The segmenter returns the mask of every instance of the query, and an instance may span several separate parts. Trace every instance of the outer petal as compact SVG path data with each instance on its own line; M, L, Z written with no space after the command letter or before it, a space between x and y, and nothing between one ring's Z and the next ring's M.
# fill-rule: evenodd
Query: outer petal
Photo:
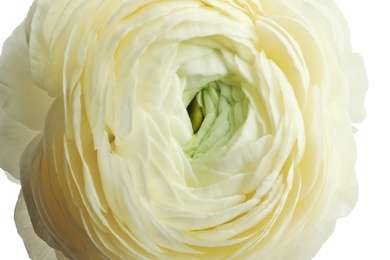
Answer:
M368 84L367 75L363 61L360 55L352 52L350 41L350 36L347 22L337 5L333 0L320 0L316 1L306 0L281 0L287 3L305 19L307 20L307 24L309 24L315 28L317 32L322 32L322 43L328 45L324 47L331 50L330 54L334 55L333 58L338 64L340 70L345 78L349 92L348 109L351 120L356 123L364 121L366 113L363 105Z
M0 167L12 174L14 178L19 179L19 159L25 147L38 132L43 129L43 124L49 103L51 103L51 99L33 83L30 78L28 57L29 53L24 31L24 23L22 23L14 32L10 38L5 42L0 60L0 126L0 147L2 148L0 152Z
M36 132L26 127L12 118L13 117L8 116L3 109L0 109L0 167L12 175L7 177L11 180L15 181L14 179L20 180L19 165L19 160L23 151L32 138L36 135Z
M30 74L30 68L29 57L30 53L25 34L25 23L22 23L14 32L10 38L5 42L0 60L0 91L1 95L4 100L3 109L10 115L28 128L38 131L42 131L46 114L53 100L43 91L37 87L31 79Z
M38 237L34 231L27 209L25 201L22 193L20 193L16 206L15 211L15 221L17 228L18 232L22 238L29 255L32 260L43 260L41 259L50 260L63 260L68 259L63 256L61 252L57 251L50 247L42 240Z
M358 54L354 53L344 57L343 62L343 69L348 81L350 99L349 100L349 114L351 118L352 122L358 123L363 121L366 115L364 104L365 96L368 85L367 72L366 74L365 68L362 57Z
M84 5L96 5L105 1L94 0L90 1L74 0L58 0L54 1L48 0L36 0L30 11L26 21L26 31L31 52L30 56L31 70L31 77L38 86L48 92L51 97L58 97L62 95L63 73L63 68L68 39L73 28L72 24L77 23L77 15L75 18L75 13L79 9L84 10L78 7Z

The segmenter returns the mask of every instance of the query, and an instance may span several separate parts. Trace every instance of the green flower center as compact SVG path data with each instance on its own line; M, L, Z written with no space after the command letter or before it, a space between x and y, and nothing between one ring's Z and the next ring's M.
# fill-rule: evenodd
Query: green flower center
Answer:
M222 80L218 80L209 83L203 87L197 92L188 106L187 111L191 121L194 134L192 138L183 149L186 154L191 157L195 157L201 155L214 151L223 147L228 147L229 141L245 121L248 108L248 101L245 96L240 87L231 85Z
M191 121L193 132L196 134L200 128L204 119L202 108L199 104L197 100L197 94L190 103L187 108L187 111Z

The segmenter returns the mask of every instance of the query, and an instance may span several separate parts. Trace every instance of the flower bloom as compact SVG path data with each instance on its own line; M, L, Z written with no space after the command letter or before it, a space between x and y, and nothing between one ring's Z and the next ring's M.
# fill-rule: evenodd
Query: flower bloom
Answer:
M332 232L336 219L349 213L358 198L354 169L356 157L352 123L364 119L363 99L367 83L363 63L359 55L352 53L346 23L332 0L174 0L164 1L142 0L35 0L26 19L5 43L0 62L0 146L0 166L21 182L22 187L15 213L16 224L32 259L311 259Z

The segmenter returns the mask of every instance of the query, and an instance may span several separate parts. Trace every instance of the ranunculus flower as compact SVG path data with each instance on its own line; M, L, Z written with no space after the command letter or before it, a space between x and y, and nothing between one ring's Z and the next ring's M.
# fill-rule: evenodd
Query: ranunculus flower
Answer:
M349 213L357 200L357 187L354 170L356 156L352 123L364 118L363 98L367 83L361 57L351 52L346 22L332 0L215 0L209 1L183 0L163 1L139 0L35 0L26 19L5 43L0 62L1 120L1 167L21 182L21 192L16 209L16 224L32 259L311 259L334 229L336 219Z

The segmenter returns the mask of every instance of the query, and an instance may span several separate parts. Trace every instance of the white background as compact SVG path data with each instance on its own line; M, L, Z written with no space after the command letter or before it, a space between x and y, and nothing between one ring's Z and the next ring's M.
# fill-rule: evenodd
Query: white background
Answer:
M358 148L357 175L360 187L359 196L359 201L354 210L348 218L339 220L334 233L316 256L315 260L373 259L375 260L390 259L390 192L390 95L390 17L386 1L380 0L336 0L350 24L353 49L364 56L370 84L365 103L368 115L364 123L357 126L360 130L355 136ZM8 181L0 171L0 258L5 260L12 259L20 260L29 259L25 251L24 246L16 231L13 219L13 211L19 190L19 186ZM14 29L24 18L30 5L31 0L0 0L0 46Z

